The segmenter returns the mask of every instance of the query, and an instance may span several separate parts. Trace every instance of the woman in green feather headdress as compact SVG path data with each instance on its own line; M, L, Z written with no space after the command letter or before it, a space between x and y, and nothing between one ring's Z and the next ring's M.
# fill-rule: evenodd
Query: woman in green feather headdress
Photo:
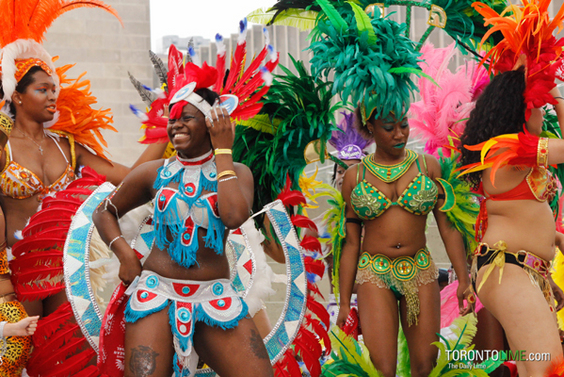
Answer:
M405 148L410 134L406 116L412 93L417 89L409 75L414 74L422 75L415 45L405 34L405 27L387 18L370 17L359 7L352 3L337 10L326 0L317 1L325 16L318 19L317 30L322 37L312 43L312 71L317 74L334 74L334 92L340 92L342 98L358 104L357 117L361 122L358 129L376 142L376 153L364 157L360 163L348 169L343 180L342 193L346 203L346 237L340 260L340 299L338 325L343 325L349 313L352 288L355 281L360 284L358 290L358 309L364 340L373 363L386 376L395 376L396 368L398 331L400 321L408 342L413 376L427 376L433 368L437 355L437 348L430 343L438 340L440 317L439 287L437 281L438 271L427 248L425 235L427 215L433 211L448 254L460 279L458 294L461 312L469 311L463 304L464 293L469 285L463 240L458 231L450 224L445 212L455 207L451 197L452 187L441 178L441 168L436 158L429 155L421 155ZM366 236L361 240L362 228Z

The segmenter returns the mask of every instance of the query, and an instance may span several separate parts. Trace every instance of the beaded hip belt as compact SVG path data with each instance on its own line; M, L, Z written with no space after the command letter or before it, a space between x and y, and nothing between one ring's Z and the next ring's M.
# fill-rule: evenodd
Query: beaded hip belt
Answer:
M393 259L392 259L385 255L379 254L372 255L367 252L363 252L359 260L358 268L362 270L370 268L373 273L381 275L391 273L397 280L404 281L412 279L416 274L418 270L425 270L431 266L431 256L426 247L416 252L415 257L403 256Z

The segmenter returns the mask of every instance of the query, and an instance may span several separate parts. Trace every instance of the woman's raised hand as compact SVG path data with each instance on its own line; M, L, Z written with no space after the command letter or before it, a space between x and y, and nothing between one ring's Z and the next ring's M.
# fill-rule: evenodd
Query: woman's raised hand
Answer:
M206 116L206 125L207 125L213 147L217 149L231 149L234 141L236 123L232 121L229 114L226 109L221 107L217 101L216 103L212 108L208 116Z

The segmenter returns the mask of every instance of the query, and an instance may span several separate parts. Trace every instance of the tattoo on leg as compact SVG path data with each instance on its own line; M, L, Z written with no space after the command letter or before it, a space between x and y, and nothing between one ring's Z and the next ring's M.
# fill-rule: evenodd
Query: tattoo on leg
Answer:
M269 358L268 354L264 345L263 339L257 331L253 329L251 329L251 335L249 340L250 342L251 349L255 356L259 358L260 359L269 359Z
M137 377L144 377L152 375L156 369L156 358L159 354L149 347L142 345L131 350L132 354L129 363L129 367L131 372Z

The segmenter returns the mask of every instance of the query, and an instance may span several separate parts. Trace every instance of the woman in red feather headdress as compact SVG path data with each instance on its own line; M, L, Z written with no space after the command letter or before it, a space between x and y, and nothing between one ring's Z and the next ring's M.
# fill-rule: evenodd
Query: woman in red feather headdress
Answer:
M99 129L112 129L110 110L95 110L89 107L97 101L91 94L88 80L69 80L64 74L71 66L56 68L51 57L40 44L47 29L58 16L77 7L99 7L118 17L113 9L100 1L52 0L16 1L0 0L0 15L4 23L0 32L2 87L2 94L15 118L12 132L0 158L2 168L0 186L0 202L6 217L6 241L0 257L0 274L7 276L11 269L11 281L0 276L0 312L4 306L15 307L21 315L42 315L34 340L34 351L27 366L28 374L46 376L97 375L96 366L85 367L94 362L95 353L88 345L75 321L64 290L62 251L71 217L92 187L101 184L105 179L91 170L83 173L84 178L78 180L79 166L88 166L117 184L131 169L111 162L103 155L105 143ZM28 358L25 348L19 347L20 357L11 352L0 366L0 376L19 376ZM165 145L156 145L148 149L136 164L160 157L164 151ZM14 257L8 269L6 248L11 250ZM20 308L17 298L26 309ZM39 204L43 209L37 213Z
M564 13L564 5L552 21L548 15L549 0L523 0L523 6L510 5L509 16L501 16L482 3L475 3L474 7L492 26L490 33L500 30L505 38L485 56L490 59L490 69L497 73L477 101L461 139L463 168L468 180L484 195L476 225L476 240L480 243L473 256L472 273L474 287L481 301L502 325L513 352L525 350L528 358L532 354L550 354L550 359L539 361L530 359L516 361L520 376L543 376L551 361L563 357L554 310L554 297L548 280L551 261L554 257L555 245L562 237L555 229L555 221L548 202L555 193L556 185L548 170L548 165L564 163L564 140L541 138L544 111L539 108L548 103L554 105L561 127L564 119L564 101L555 86L555 71L561 57L564 40L557 40L552 34L555 28L561 24Z
M248 313L247 304L237 293L229 279L230 273L228 260L224 251L228 229L237 229L248 219L253 200L253 178L249 168L232 160L234 130L230 115L245 118L253 114L242 115L247 97L252 93L265 93L269 84L263 86L265 68L257 70L267 54L258 56L246 72L238 56L244 49L240 43L235 52L230 73L226 78L225 88L231 95L220 97L224 81L221 72L205 63L200 67L190 62L183 64L182 54L172 47L170 52L167 92L170 111L166 132L177 153L176 157L146 163L133 170L119 187L102 202L93 218L102 238L120 259L120 278L128 288L129 301L125 310L125 376L140 376L149 371L152 376L194 376L200 358L221 376L271 376L273 372L262 338ZM124 241L118 221L119 217L152 199L154 203L155 242L149 256L142 266L135 251ZM240 28L246 29L244 21Z

